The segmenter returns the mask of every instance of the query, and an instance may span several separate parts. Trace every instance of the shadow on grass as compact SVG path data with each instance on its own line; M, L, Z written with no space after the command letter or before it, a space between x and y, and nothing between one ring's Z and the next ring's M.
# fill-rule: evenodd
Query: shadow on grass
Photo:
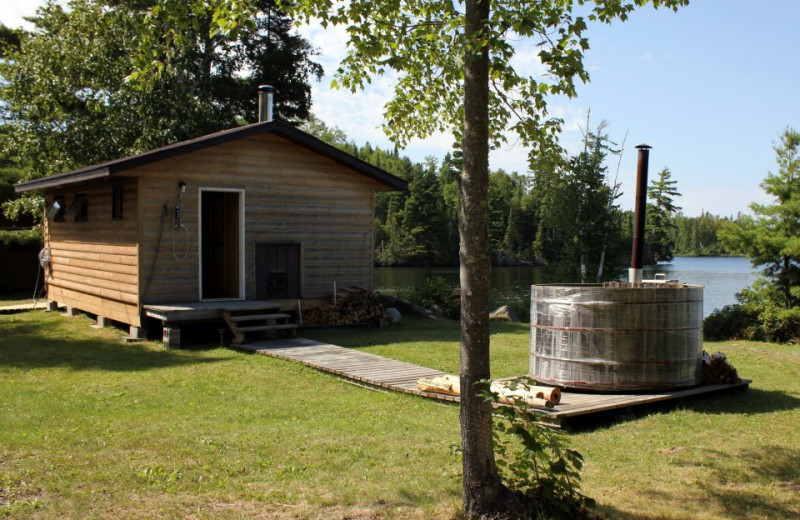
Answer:
M4 323L0 330L0 366L27 369L52 368L62 367L79 370L140 371L186 365L214 363L226 360L220 357L212 358L208 357L198 358L189 352L156 349L150 344L125 344L116 339L86 337L89 332L80 337L70 337L66 334L56 337L46 327L59 325L43 322L28 322L26 323Z
M697 496L690 497L653 490L647 492L652 502L688 504L690 500L693 507L701 503L704 511L718 511L726 518L796 518L798 505L797 482L800 478L800 448L772 445L767 445L754 449L746 449L732 454L715 450L706 450L701 465L708 469L708 476ZM604 504L597 509L605 518L625 520L655 520L665 517L660 514L650 514L642 511L632 512L620 510L610 505ZM780 501L771 493L764 493L764 487L785 489L777 492L789 500ZM689 518L693 511L686 510L686 514Z
M389 504L393 507L401 507L403 506L413 508L435 505L435 503L430 489L421 489L415 485L407 485L399 488L398 492L399 498L393 501ZM461 497L460 490L460 486L446 489L446 494L449 500L456 503Z
M786 392L753 388L737 391L714 395L704 396L699 396L695 399L687 402L685 407L699 413L715 415L722 414L755 414L779 412L800 409L800 399Z
M611 520L659 520L665 518L663 515L655 514L649 514L645 512L634 512L621 510L609 505L600 505L593 512L600 514L600 518ZM653 495L657 495L659 493L653 493Z
M678 409L683 409L709 415L732 414L753 415L800 409L800 399L786 392L741 387L706 395L688 396L673 400L657 402L605 411L594 414L570 418L567 424L569 431L582 432L609 427L615 424L638 419L654 413L662 413Z

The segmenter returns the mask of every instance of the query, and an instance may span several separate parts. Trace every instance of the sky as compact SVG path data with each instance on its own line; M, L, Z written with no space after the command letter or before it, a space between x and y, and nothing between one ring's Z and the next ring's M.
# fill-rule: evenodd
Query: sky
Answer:
M587 33L591 48L584 57L592 80L579 86L576 99L555 98L550 101L550 113L565 120L560 144L572 153L579 149L587 111L591 110L592 127L603 120L608 121L607 133L618 144L628 133L619 171L623 194L619 204L629 210L634 203L637 144L650 144L649 179L667 166L681 195L676 201L685 215L696 216L705 211L725 217L748 211L750 202L768 203L772 201L759 186L769 172L777 172L773 147L786 127L800 128L800 69L796 55L800 49L800 0L696 0L677 12L647 7L634 12L626 22L591 25ZM317 58L327 73L321 82L312 84L313 112L329 125L338 127L357 143L389 148L393 146L381 130L383 107L392 94L393 77L375 78L368 89L356 94L330 88L330 82L346 50L346 35L340 30L311 26L300 30L319 51ZM490 168L527 173L527 150L512 138L490 156ZM423 141L414 140L401 152L419 162L429 155L441 159L454 142L449 135L436 135ZM0 22L13 28L24 24L23 17L32 14L41 1L0 2ZM516 65L534 75L539 68L533 44L520 46ZM616 159L609 164L612 175L616 167Z

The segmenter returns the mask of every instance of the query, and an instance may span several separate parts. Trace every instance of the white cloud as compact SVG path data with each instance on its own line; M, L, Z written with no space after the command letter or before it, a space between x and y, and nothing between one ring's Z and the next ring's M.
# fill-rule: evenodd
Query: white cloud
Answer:
M515 136L509 136L508 142L490 153L490 168L493 170L502 169L509 173L515 172L521 174L528 174L528 155L529 149L522 144Z
M392 72L374 78L363 90L353 93L344 89L332 89L330 85L334 75L346 53L347 47L347 33L342 27L332 27L324 28L316 22L307 27L301 27L300 33L320 52L318 59L327 73L321 82L312 84L313 112L329 125L335 126L343 130L348 137L360 145L368 142L374 146L390 149L394 146L382 130L384 108L387 102L392 98L398 75ZM454 140L452 136L441 133L437 133L425 139L412 139L402 152L416 161L421 161L431 154L440 160L451 148Z
M560 134L559 141L562 147L569 153L576 153L581 150L583 141L583 131L585 130L587 113L588 108L576 103L564 104L554 102L550 107L550 112L552 116L563 120L562 133ZM600 122L593 119L589 122L593 128Z
M8 1L0 3L0 22L11 28L17 28L21 27L30 30L33 26L22 18L27 17L35 14L36 8L43 2L33 1L16 2Z
M299 34L309 41L313 48L317 49L320 53L316 60L323 66L327 77L332 77L338 67L340 62L346 54L347 47L347 33L343 26L329 26L326 28L322 27L318 21L315 20L307 25L301 25L298 29Z
M519 75L523 76L538 77L542 77L547 71L546 67L543 65L539 56L540 48L528 41L522 43L514 46L515 53L511 60L511 64L515 69Z
M335 90L330 87L330 82L327 78L320 84L316 84L313 89L314 113L328 124L336 126L344 130L351 139L362 142L381 130L378 128L383 120L383 107L390 98L391 94L391 85L387 78L376 78L370 86L362 91L352 93L347 90L341 89Z

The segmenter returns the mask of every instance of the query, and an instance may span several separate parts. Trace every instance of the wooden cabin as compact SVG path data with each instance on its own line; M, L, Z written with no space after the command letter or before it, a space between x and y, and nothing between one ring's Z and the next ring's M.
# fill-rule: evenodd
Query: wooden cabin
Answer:
M406 182L331 146L285 122L276 120L236 128L142 153L17 185L17 192L40 190L46 199L44 245L51 255L46 277L48 300L68 307L130 325L132 337L139 337L147 316L163 320L165 327L185 320L215 317L227 309L263 309L297 308L298 304L332 296L334 285L372 288L373 262L373 205L375 191L406 189Z

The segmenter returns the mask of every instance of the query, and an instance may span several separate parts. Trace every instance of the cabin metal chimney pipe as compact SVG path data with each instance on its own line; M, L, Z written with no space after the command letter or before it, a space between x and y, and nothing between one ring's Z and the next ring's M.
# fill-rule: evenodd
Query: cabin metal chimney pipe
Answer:
M258 87L258 106L259 122L268 122L273 120L273 112L274 88L269 85L262 85Z
M643 255L645 240L645 226L649 155L650 145L642 144L635 147L638 151L637 180L636 188L635 209L633 239L631 259L631 265L629 269L629 283L641 283L642 279Z

